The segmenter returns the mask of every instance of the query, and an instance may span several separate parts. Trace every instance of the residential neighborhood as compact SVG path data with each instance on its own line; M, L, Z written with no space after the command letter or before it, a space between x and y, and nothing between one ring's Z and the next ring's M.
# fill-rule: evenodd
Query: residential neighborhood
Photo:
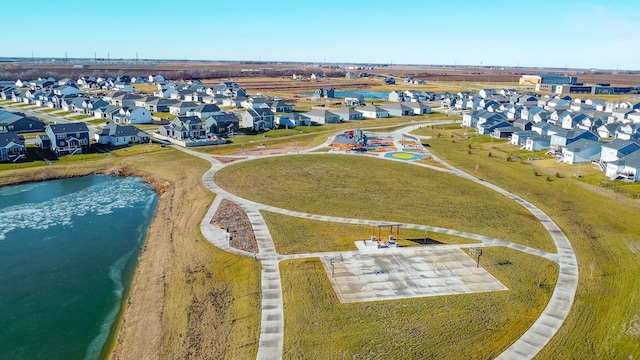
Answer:
M48 124L34 116L19 112L0 109L0 133L38 132L33 141L36 147L49 149L59 156L88 152L92 138L96 143L123 146L149 142L153 139L171 142L183 146L201 146L225 143L227 137L240 132L254 134L280 128L326 125L380 118L422 116L431 114L435 106L447 116L452 113L462 117L461 127L474 129L476 134L489 136L533 152L545 150L548 154L567 164L594 163L611 179L640 180L635 160L640 147L640 102L633 103L628 101L611 102L586 95L621 93L637 89L592 87L590 92L581 92L576 97L578 78L553 75L524 75L520 80L521 88L482 88L477 91L465 90L457 93L425 91L399 88L388 92L386 100L371 103L358 91L347 92L338 107L324 105L314 106L308 111L296 110L296 102L258 93L252 94L233 81L222 81L214 85L207 85L197 80L182 82L168 81L160 75L136 78L120 75L116 77L96 78L84 76L76 80L44 78L28 81L20 79L0 86L0 99L76 114L105 122L96 125L81 121L58 124ZM25 150L20 136L4 135L3 140L3 161L15 161L17 154ZM313 92L311 99L319 103L331 101L337 95L333 87L320 87ZM137 93L134 86L137 82L154 86L153 94ZM148 133L134 126L142 124L156 125L158 130ZM423 85L418 79L404 77L403 86ZM383 83L394 86L395 78L385 76ZM325 77L318 73L312 79L325 82ZM351 71L356 78L360 78L359 73Z

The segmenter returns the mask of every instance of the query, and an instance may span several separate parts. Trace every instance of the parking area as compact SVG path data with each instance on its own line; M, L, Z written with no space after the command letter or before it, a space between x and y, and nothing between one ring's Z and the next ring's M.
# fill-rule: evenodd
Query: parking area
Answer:
M460 249L423 249L412 251L393 251L386 253L351 253L344 256L328 257L321 258L325 269L340 302L345 303L446 295L507 290L507 288L482 267L476 267L476 262Z

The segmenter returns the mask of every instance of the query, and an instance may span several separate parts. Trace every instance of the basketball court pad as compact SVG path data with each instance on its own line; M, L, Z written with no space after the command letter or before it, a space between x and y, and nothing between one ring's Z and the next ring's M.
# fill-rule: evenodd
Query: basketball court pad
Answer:
M476 261L459 249L402 249L375 249L381 251L348 253L347 255L321 258L325 269L340 302L345 303L447 295L506 290L508 289L482 267L477 267Z

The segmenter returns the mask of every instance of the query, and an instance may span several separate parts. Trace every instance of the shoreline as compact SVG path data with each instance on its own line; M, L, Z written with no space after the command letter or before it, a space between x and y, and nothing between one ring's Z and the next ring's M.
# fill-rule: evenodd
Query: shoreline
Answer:
M116 317L110 327L109 334L100 351L100 359L112 358L120 358L126 352L118 349L118 345L122 343L123 331L127 319L126 315L133 301L132 297L135 289L140 286L139 281L142 266L147 267L147 262L153 262L153 258L148 260L143 264L144 259L149 258L149 247L153 248L158 241L150 229L161 226L161 221L165 223L171 218L166 216L160 218L161 209L164 209L163 214L167 215L167 192L170 192L170 182L140 170L127 164L115 164L95 162L91 164L83 164L83 166L42 167L13 171L8 176L0 178L0 187L79 177L97 175L120 177L131 176L138 177L151 186L158 196L158 204L147 229L146 234L140 246L139 258L135 265L131 279L121 300L120 308ZM155 348L159 356L160 353L160 343L150 347L148 342L146 348ZM167 270L166 265L155 269L164 274ZM152 337L160 340L163 336L156 336L146 333ZM162 309L157 318L161 323ZM138 297L144 297L144 292L141 293ZM155 329L161 330L161 326ZM146 331L153 328L145 328ZM162 286L164 290L164 283L161 283ZM144 298L137 301L144 301Z

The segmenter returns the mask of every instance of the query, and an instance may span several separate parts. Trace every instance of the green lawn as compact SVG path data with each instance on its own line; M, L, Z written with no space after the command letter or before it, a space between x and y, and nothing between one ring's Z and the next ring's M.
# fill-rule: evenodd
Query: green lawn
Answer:
M72 116L71 119L78 120L92 119L94 118L93 116L80 114L81 115Z
M640 224L637 220L637 215L640 211L640 202L615 193L611 190L585 183L574 177L579 167L557 163L553 159L537 161L507 161L501 154L510 153L528 157L530 153L502 143L488 143L478 144L472 141L472 151L468 153L467 142L451 142L449 135L461 136L462 130L445 131L431 130L432 136L438 131L443 132L443 137L429 139L430 150L453 165L517 194L535 204L552 217L567 235L575 249L580 271L580 276L576 299L569 317L557 334L538 356L542 359L595 358L627 359L631 355L640 354L640 292ZM597 175L598 171L582 165L582 172L592 171ZM496 155L488 157L489 151ZM556 172L560 174L560 178L555 177Z
M497 292L346 304L339 303L320 261L316 259L285 261L280 264L282 273L285 317L285 337L283 359L300 359L305 358L328 359L493 359L525 332L546 305L556 281L558 268L554 263L510 249L502 248L487 248L483 254L484 267L510 290ZM539 279L542 287L536 286Z
M262 215L267 223L277 251L282 254L293 254L300 253L356 250L355 241L369 239L372 232L371 227L367 225L356 225L321 221L292 217L262 210ZM471 244L477 241L446 234L430 232L414 229L400 228L399 243L401 247L418 246L426 239L428 243L459 244ZM381 236L388 235L388 231Z
M177 116L172 114L168 112L154 112L153 111L152 116L162 119L174 120Z
M537 220L521 206L482 186L453 175L402 163L364 156L321 155L296 155L263 159L229 165L215 175L216 182L226 190L248 199L288 209L317 214L419 224L447 228L490 236L548 251L556 251L548 234Z
M86 123L97 125L106 123L108 121L107 119L99 118L95 118L91 120L87 120Z

